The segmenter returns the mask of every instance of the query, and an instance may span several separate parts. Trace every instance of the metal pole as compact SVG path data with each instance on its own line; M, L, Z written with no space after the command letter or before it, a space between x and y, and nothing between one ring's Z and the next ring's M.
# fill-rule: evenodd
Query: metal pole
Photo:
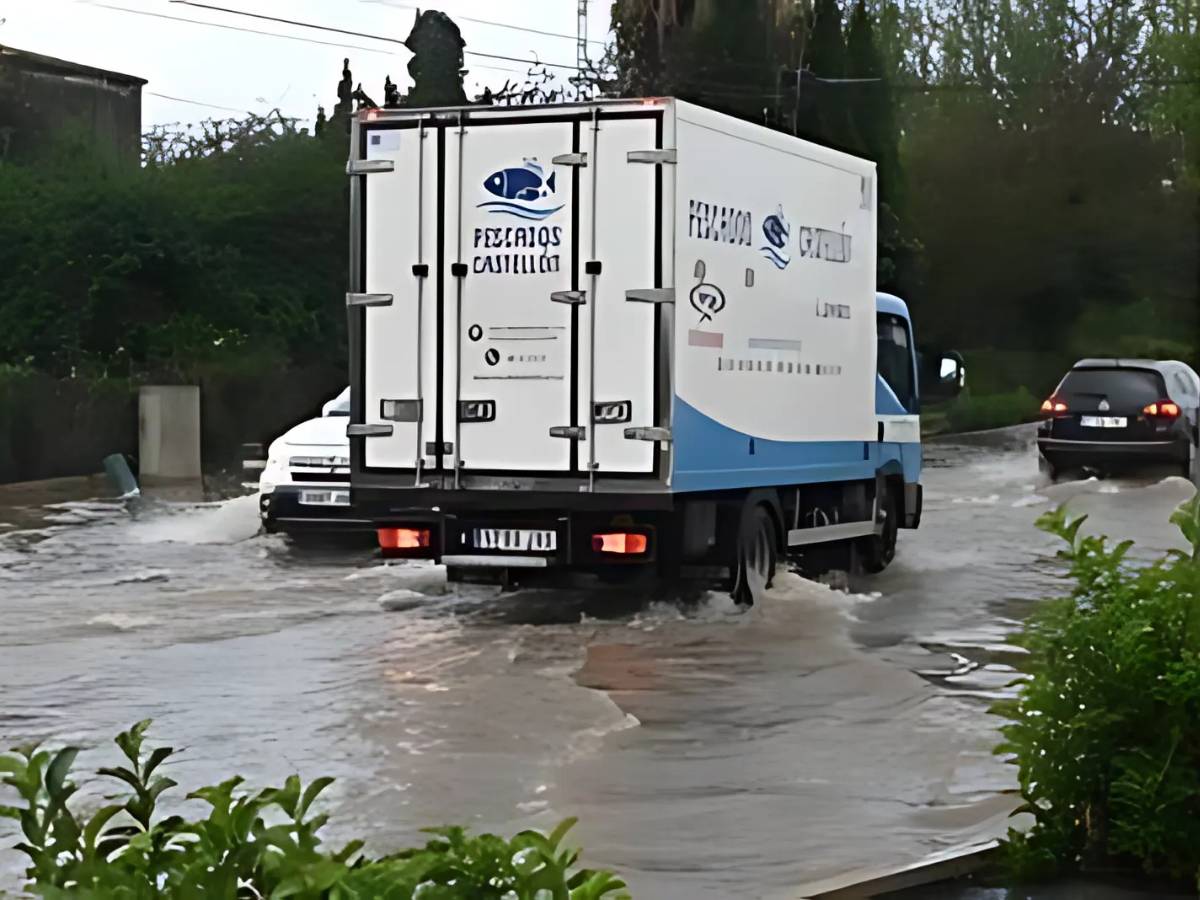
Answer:
M588 48L588 0L577 0L577 66L581 74L589 67Z
M424 457L423 446L424 411L423 392L423 290L425 278L422 274L417 281L416 386L418 412L417 412L416 435L415 487L420 487L422 480L422 473ZM424 161L425 119L423 115L420 120L418 134L418 212L417 265L423 265L423 213Z
M461 275L457 277L455 329L456 333L456 355L455 396L453 410L455 421L454 464L454 489L461 489L461 420L459 407L461 399L462 305L464 279ZM456 220L457 238L456 261L461 267L462 261L462 236L463 164L465 137L465 124L463 114L459 112L459 136L457 174L457 215Z
M589 303L589 380L588 431L587 436L589 447L589 491L594 491L597 465L596 458L596 421L595 417L596 383L596 311L598 300L598 275L592 274L590 278ZM599 107L593 107L592 122L592 153L590 163L592 181L591 214L591 250L590 259L595 262L598 253L597 240L598 170L599 158L598 153Z

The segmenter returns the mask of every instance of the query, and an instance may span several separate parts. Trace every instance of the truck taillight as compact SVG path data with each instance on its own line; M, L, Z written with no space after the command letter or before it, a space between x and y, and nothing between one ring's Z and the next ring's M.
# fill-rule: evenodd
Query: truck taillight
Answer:
M1068 407L1066 403L1054 398L1049 398L1042 403L1041 408L1041 412L1045 414L1060 414L1068 411Z
M425 549L430 546L431 538L431 531L427 528L378 528L377 533L380 548L384 550L410 550Z
M638 555L646 553L648 548L648 538L646 534L626 533L605 533L592 535L592 548L595 553L618 555Z
M1160 401L1148 405L1144 408L1143 413L1148 416L1152 417L1169 418L1178 418L1181 413L1180 407L1176 403L1169 401Z

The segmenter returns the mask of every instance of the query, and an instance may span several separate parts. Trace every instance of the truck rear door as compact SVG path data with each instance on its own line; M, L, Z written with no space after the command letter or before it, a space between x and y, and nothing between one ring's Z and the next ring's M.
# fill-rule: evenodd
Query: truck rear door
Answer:
M390 304L365 309L363 349L364 423L391 425L391 434L366 439L365 466L377 470L423 470L427 473L585 475L653 473L657 445L625 438L626 427L658 425L656 351L662 314L653 289L661 287L662 169L629 159L629 154L653 150L661 144L661 109L643 113L574 111L522 116L500 110L430 118L423 124L365 126L365 157L394 162L393 170L364 179L364 287L367 296L389 296Z
M575 195L571 169L555 167L554 158L573 151L573 124L564 120L534 123L481 118L447 130L445 161L449 190L445 210L445 243L450 276L444 291L443 433L457 446L452 459L465 471L567 472L572 464L570 440L551 436L551 429L570 424L572 379L575 366L571 305L551 301L556 293L571 290Z

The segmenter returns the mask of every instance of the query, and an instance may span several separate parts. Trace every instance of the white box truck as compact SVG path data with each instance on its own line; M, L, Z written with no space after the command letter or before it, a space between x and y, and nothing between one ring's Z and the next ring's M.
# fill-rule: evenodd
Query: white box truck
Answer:
M363 111L352 125L349 325L351 360L351 480L355 509L375 522L385 552L441 559L455 576L475 569L509 574L564 569L614 574L641 571L722 573L740 599L766 582L784 553L814 558L814 547L856 547L866 569L881 569L894 554L897 529L919 524L921 454L915 345L905 303L876 291L876 178L874 164L679 100L649 99L541 107Z

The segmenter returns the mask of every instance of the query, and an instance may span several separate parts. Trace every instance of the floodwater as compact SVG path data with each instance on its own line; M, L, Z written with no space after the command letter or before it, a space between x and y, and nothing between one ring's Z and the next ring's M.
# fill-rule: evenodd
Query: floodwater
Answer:
M1060 501L1092 516L1091 526L1155 551L1179 545L1166 516L1193 488L1178 478L1046 484L1038 474L1031 432L1018 429L928 447L925 522L919 532L902 532L899 558L889 571L838 592L782 572L769 596L745 613L717 593L653 603L629 591L523 591L506 595L485 587L447 588L442 570L425 564L383 564L361 548L314 550L258 534L254 497L211 502L86 500L0 492L0 746L39 738L82 745L81 772L113 761L112 735L139 719L154 718L153 738L183 749L170 773L189 788L241 773L254 785L280 782L288 774L337 776L328 798L332 841L365 834L378 852L420 839L420 827L448 822L508 832L577 815L585 863L618 869L645 898L795 897L800 884L866 866L913 862L931 852L1001 834L1012 807L1013 770L991 754L998 724L985 709L1010 692L1020 654L1004 642L1036 600L1060 588L1054 540L1033 529L1034 518ZM0 850L0 885L15 883L20 857Z

